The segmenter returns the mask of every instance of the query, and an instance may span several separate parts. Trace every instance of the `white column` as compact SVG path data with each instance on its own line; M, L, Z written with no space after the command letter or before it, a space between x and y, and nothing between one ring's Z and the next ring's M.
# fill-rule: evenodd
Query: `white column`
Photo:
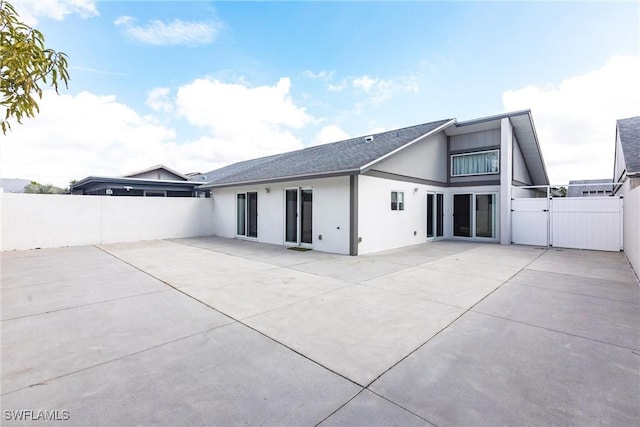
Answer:
M513 129L509 118L503 118L501 121L501 138L500 161L500 244L511 244L511 227L512 223L511 212L512 185L513 167Z

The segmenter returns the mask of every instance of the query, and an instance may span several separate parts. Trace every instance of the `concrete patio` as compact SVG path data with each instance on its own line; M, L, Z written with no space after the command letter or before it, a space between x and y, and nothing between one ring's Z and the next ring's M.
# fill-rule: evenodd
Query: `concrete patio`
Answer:
M615 253L441 241L359 257L294 251L278 246L209 237L1 253L2 425L48 423L35 417L68 414L68 420L48 422L59 425L437 425L640 425L640 302L638 282L622 253Z

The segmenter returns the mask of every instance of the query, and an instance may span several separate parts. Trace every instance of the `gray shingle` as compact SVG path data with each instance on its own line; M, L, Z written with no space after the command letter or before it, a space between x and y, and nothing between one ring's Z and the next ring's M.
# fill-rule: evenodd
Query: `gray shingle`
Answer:
M194 180L202 180L211 185L221 185L257 181L280 179L290 177L357 170L367 164L442 126L453 119L447 119L438 121L375 134L372 141L366 141L364 136L353 138L346 140L307 148L295 151L236 163L204 174Z
M636 174L640 173L640 116L630 118L617 120L617 125L620 137L623 154L626 167L626 171L628 175Z

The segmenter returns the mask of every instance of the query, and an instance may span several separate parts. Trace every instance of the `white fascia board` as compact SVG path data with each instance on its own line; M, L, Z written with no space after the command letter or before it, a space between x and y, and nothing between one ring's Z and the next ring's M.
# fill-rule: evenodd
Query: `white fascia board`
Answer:
M456 123L456 119L451 119L451 120L437 128L425 134L420 136L400 147L384 155L365 165L360 168L360 173L364 173L376 164L384 160L389 157L421 140L424 138L437 133Z

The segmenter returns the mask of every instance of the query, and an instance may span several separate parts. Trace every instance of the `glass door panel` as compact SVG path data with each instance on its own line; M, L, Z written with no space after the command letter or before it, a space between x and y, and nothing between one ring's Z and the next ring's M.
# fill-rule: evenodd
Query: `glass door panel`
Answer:
M311 244L312 242L313 231L312 230L312 209L313 197L311 189L302 189L301 192L301 204L300 208L301 214L301 229L302 233L301 238L301 243Z
M285 192L285 204L286 202L285 211L285 220L286 224L285 229L285 241L298 244L298 229L297 225L298 219L297 211L298 207L298 189L287 189Z
M472 201L471 194L454 194L453 197L453 235L457 237L471 237L471 203Z
M428 193L427 196L427 238L434 238L434 194Z
M495 238L495 194L480 194L475 196L476 211L475 230L475 237L491 238Z
M246 194L242 193L243 194L237 194L237 234L242 236L246 235Z
M438 193L436 199L436 237L443 237L444 208L444 196L442 193Z
M257 204L257 192L247 192L247 236L256 238L258 231L257 217L258 213Z

